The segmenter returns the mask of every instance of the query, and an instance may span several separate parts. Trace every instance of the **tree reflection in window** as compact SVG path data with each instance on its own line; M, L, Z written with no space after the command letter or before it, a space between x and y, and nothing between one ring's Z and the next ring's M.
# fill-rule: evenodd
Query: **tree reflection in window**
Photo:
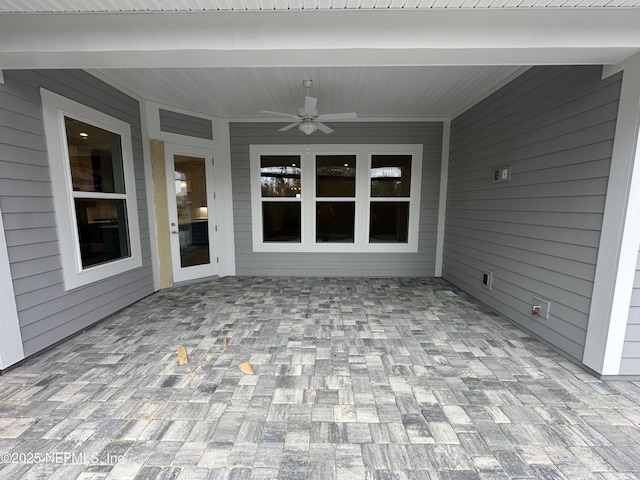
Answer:
M301 194L301 175L300 160L299 156L261 156L261 165L260 169L261 181L261 191L262 197L295 197L299 198Z
M316 158L316 195L319 197L355 197L356 173L356 159L355 155L318 155Z
M373 155L371 162L371 197L410 197L411 169L411 155Z

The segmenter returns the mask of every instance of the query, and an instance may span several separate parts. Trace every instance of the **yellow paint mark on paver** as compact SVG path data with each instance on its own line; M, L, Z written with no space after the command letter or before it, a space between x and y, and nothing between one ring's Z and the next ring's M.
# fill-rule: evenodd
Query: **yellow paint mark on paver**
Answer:
M177 348L178 362L179 367L188 363L188 358L186 348L187 347L181 346Z
M244 362L240 364L239 363L239 368L243 373L252 375L253 373L254 375L254 371L250 363L248 362Z

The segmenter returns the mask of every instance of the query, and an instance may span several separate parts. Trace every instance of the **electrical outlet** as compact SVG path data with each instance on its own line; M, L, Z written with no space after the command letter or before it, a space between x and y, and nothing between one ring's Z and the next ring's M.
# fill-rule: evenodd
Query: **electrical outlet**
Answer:
M506 182L511 180L511 166L501 166L499 167L494 167L492 174L492 178L494 183L501 182Z
M550 301L547 300L541 297L534 296L532 305L531 314L534 316L538 316L545 319L549 318L550 305Z
M487 270L483 270L482 273L482 283L483 287L489 290L493 289L492 288L492 282L493 274L492 272Z

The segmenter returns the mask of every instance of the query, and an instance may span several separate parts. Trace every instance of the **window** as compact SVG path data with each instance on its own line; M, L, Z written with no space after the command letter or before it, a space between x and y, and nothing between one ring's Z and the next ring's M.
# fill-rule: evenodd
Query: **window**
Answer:
M408 155L372 155L370 175L371 190L369 241L379 243L391 242L402 243L408 243L409 211L411 188L411 181L412 157Z
M323 243L355 243L355 208L356 186L356 165L357 159L356 155L316 155L315 160L316 182L316 242Z
M417 252L422 145L270 145L252 145L250 149L253 240L254 251L283 252Z
M52 186L65 285L67 290L91 283L142 266L141 258L130 127L126 123L85 106L42 89L43 114L52 181Z
M294 242L299 243L301 239L301 160L299 155L265 155L260 157L260 186L262 199L263 237L264 242Z

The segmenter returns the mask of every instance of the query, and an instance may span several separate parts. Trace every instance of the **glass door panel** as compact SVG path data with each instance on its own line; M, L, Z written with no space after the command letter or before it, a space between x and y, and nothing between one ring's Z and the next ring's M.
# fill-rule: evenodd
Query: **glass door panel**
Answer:
M202 158L180 155L174 155L175 198L178 228L172 232L179 235L179 251L181 268L210 264L210 254L208 216L208 207L206 173L206 160Z

